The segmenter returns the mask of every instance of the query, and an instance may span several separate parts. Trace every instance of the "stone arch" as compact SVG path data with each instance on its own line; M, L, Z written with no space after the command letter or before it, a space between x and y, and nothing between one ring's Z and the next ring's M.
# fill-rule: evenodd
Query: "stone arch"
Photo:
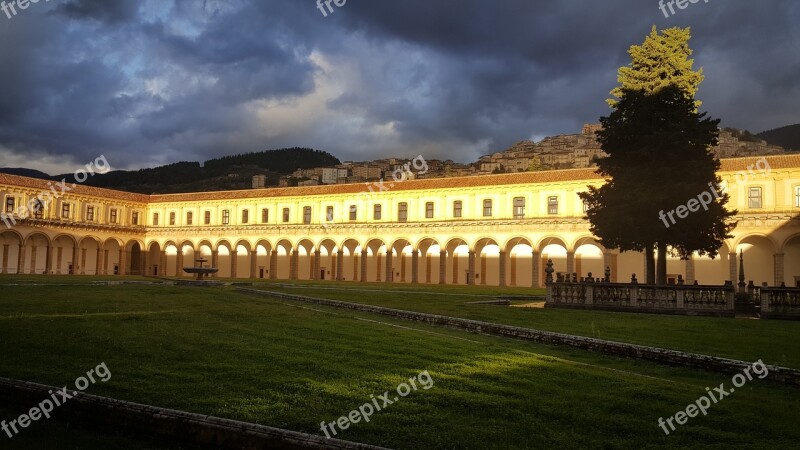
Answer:
M587 277L591 273L592 278L603 278L604 276L606 267L608 267L613 277L617 270L616 264L609 255L607 249L593 236L582 236L574 241L572 247L573 259L574 257L573 272L577 273L579 277Z
M370 281L381 282L385 280L385 259L388 248L385 242L382 238L368 238L362 247L367 251L367 258L366 262L367 266L367 277L365 281Z
M545 270L548 259L553 261L554 278L560 273L564 274L574 272L572 254L568 251L569 247L561 237L555 236L545 236L537 244L537 250L541 259L541 269L539 275L539 285L543 287L546 275Z
M123 264L121 268L120 274L145 275L147 274L145 246L143 242L137 239L131 239L125 245L126 253L125 257L122 261Z
M0 271L4 274L12 274L21 273L20 256L22 252L24 240L23 236L15 230L11 229L0 231L0 251L2 251Z
M441 266L446 263L446 252L437 239L430 237L425 237L418 241L415 247L419 253L419 262L417 272L417 277L419 281L427 284L436 283L444 283L446 267Z
M473 248L475 261L474 270L474 283L482 285L500 285L506 281L501 279L500 272L501 268L500 257L500 253L501 249L499 243L493 237L481 237L475 241ZM506 267L503 267L504 272Z
M411 240L401 237L393 240L386 253L386 282L412 283L413 279L413 258L414 248Z
M782 259L784 266L784 281L787 287L800 287L800 231L786 238L782 244L780 254L783 256L778 256Z
M700 284L722 284L717 280L732 280L736 278L731 278L731 257L735 265L736 258L731 253L729 241L723 243L716 258L712 259L708 256L699 256L696 252L690 261L686 262L688 270L685 276L687 283L691 284L696 281Z
M82 273L73 269L77 267L74 261L78 260L75 256L79 254L78 250L80 246L79 242L74 235L63 233L55 236L52 240L52 246L50 250L50 257L51 259L49 273L61 275Z
M22 265L22 273L35 274L44 274L47 270L47 261L52 243L49 237L44 233L36 231L26 235L22 248L23 252Z
M468 273L470 254L471 250L467 240L461 237L451 237L445 245L446 257L446 273L445 280L446 284L467 284L469 279Z
M361 275L362 259L361 245L356 238L348 238L341 243L340 247L340 257L342 258L340 280L353 281L359 281L362 277Z
M297 242L294 251L295 278L301 280L309 280L313 279L315 270L315 245L310 239L304 238Z
M277 242L273 251L271 269L275 274L275 278L286 280L290 279L292 275L291 267L291 257L294 247L290 240L284 238Z
M532 240L524 236L516 236L507 240L501 247L505 253L505 271L501 270L502 281L509 286L534 286L534 282L538 273L538 254L534 250L534 245Z
M212 267L219 269L215 277L226 278L232 278L233 265L234 247L228 239L220 239L215 243L214 250L212 254Z
M99 260L100 274L103 275L110 274L117 275L122 274L122 266L120 263L121 259L124 255L125 244L122 240L114 237L112 237L105 240L102 244L101 254Z
M739 237L733 252L738 255L741 251L744 260L745 278L745 282L752 280L755 284L760 286L764 281L771 285L780 284L783 280L779 280L777 275L774 270L776 249L778 247L773 239L769 236L758 233L752 233ZM735 285L738 281L738 272L733 280Z
M273 246L271 242L267 239L259 239L255 244L253 253L255 261L255 265L251 274L252 277L262 279L270 277L270 263Z

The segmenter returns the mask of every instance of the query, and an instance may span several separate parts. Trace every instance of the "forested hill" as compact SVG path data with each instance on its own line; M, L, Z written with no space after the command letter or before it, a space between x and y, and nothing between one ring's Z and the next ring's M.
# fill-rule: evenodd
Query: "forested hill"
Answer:
M800 151L800 124L796 124L762 132L757 135L760 138L766 140L769 144L778 145L790 151Z
M84 184L94 186L147 194L248 189L252 187L252 175L267 175L267 184L277 184L280 175L289 174L300 168L310 168L340 164L337 158L326 152L305 148L288 148L235 155L205 161L202 165L198 162L180 162L154 168L142 169L134 171L114 171L90 177ZM60 180L65 177L68 182L74 182L72 174L49 176L43 173L25 169L3 168L0 172L30 176L37 178Z

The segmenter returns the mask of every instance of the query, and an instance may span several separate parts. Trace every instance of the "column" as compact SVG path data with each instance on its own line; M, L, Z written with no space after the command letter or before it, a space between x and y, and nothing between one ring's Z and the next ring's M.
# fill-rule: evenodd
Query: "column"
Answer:
M46 274L52 274L52 264L53 248L51 244L48 244L46 248L45 273Z
M215 268L219 268L219 254L218 250L213 250L212 253L211 263L211 267ZM217 275L219 274L213 274L210 276L215 277L219 276Z
M110 250L104 250L103 252L103 256L102 275L106 275L108 271L109 251ZM112 271L113 273L113 268Z
M368 254L368 250L364 249L361 254L361 264L360 273L361 271L360 281L364 282L368 281L367 278L367 268Z
M509 256L510 268L510 286L517 286L517 258L518 258L517 254L512 252Z
M80 275L86 275L86 263L87 249L85 248L81 248L80 251L80 272L79 270Z
M419 250L413 250L412 253L412 281L411 279L412 284L418 284L418 276L419 254Z
M534 288L540 287L540 262L539 253L534 250L531 255L532 261L532 282L531 286Z
M476 256L474 251L469 251L468 256L469 259L468 266L467 285L474 285L475 273L475 265L476 263L475 258Z
M57 275L61 275L61 269L63 252L63 248L61 247L57 247L56 256L56 265L55 270Z
M336 280L339 281L343 281L344 279L343 273L344 261L344 255L343 248L337 249L337 251Z
M694 284L696 274L695 273L695 263L693 259L694 258L690 258L685 261L686 285L690 285Z
M426 279L425 283L427 284L431 284L432 280L432 255L430 252L426 252L425 258L426 262L425 261L426 266L425 279Z
M258 270L257 264L258 258L258 247L251 251L250 256L250 278L253 279L259 278L258 277L257 269Z
M452 284L459 284L459 276L458 272L459 255L454 252L453 256L452 273Z
M103 250L102 250L99 245L96 252L96 267L95 274L98 275L103 275L103 261L102 256Z
M394 278L393 268L392 267L393 249L387 248L386 258L385 265L385 272L386 276L385 281L388 283L392 282Z
M31 262L29 272L30 274L34 274L36 273L35 268L37 256L37 246L32 244L31 249Z
M298 280L298 264L299 254L297 249L292 249L290 253L290 280Z
M406 280L406 254L405 254L402 249L399 254L400 263L400 282L404 283Z
M8 260L9 244L4 244L3 247L3 251L2 270L2 274L7 274L8 272Z
M128 251L122 246L119 250L119 264L118 262L119 270L119 275L122 276L127 274L127 259ZM142 267L141 266L140 270L143 275L145 271L144 264L144 253L140 251L140 255Z
M360 267L359 261L360 257L360 254L355 252L355 248L352 253L353 261L353 274L351 282L352 281L359 281Z
M278 254L277 250L272 250L270 254L269 265L269 279L277 279L277 264Z
M488 268L487 270L488 260L488 255L484 256L483 252L479 253L476 252L476 258L480 260L480 268L481 272L480 275L481 277L480 282L481 286L486 284L487 276Z
M27 252L27 246L23 245L20 245L19 249L18 260L17 270L17 274L24 274L25 255Z
M312 275L311 280L320 280L320 268L321 252L317 249L313 252L312 269Z
M582 275L583 271L582 270L582 255L576 253L575 258L575 272L578 274L579 280ZM598 274L593 274L593 277L602 277L602 273Z
M567 255L567 272L571 277L571 274L575 272L575 253L568 250Z
M78 247L74 245L73 248L71 261L72 269L69 274L74 275L78 274L79 253L78 248Z
M499 286L506 286L506 264L507 254L505 250L501 250L499 253ZM485 279L485 273L484 275L484 281Z
M232 279L238 278L238 250L234 250L230 252L231 263L230 261L231 271L231 275L230 275Z
M179 277L183 276L183 268L184 264L183 259L184 261L183 253L182 249L179 249L176 258L176 276Z
M774 278L775 286L778 287L785 282L784 261L784 253L778 253L774 255Z
M446 250L440 250L439 261L439 284L446 284L446 272L447 258L447 254Z
M379 252L379 250L376 250L376 260L377 258L376 267L376 280L377 282L381 282L381 275L382 271L381 268L382 260L382 256Z

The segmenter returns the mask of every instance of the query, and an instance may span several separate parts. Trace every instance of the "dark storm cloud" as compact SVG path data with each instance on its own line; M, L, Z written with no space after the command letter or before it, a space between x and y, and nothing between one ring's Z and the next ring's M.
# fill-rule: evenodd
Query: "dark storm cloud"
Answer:
M791 0L779 0L756 3L743 0L699 2L665 19L656 0L552 2L513 0L408 0L401 2L351 0L324 18L313 0L70 0L37 4L12 19L0 18L0 159L3 163L24 161L29 167L78 164L104 153L116 167L134 167L295 145L322 148L344 159L371 159L389 155L443 157L469 161L522 139L575 131L609 111L604 101L616 82L616 68L628 62L627 47L641 42L651 27L692 26L696 65L704 68L706 79L699 94L711 116L723 118L723 124L758 131L797 122L800 31L792 21L800 16L800 5Z

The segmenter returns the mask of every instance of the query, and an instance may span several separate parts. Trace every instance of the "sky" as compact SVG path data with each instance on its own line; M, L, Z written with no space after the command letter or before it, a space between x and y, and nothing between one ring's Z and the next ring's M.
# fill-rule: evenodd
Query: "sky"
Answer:
M4 1L8 13L0 12L0 166L33 168L53 174L72 172L103 155L114 169L135 169L182 161L201 161L226 155L297 146L326 150L342 160L371 160L389 156L438 158L467 163L523 140L579 131L584 123L595 123L610 111L605 101L616 84L616 69L631 62L626 49L642 42L652 27L691 26L695 68L702 67L706 78L697 94L704 110L727 126L758 132L799 122L800 88L800 3L796 0L701 0L662 11L657 0L340 0L322 11L314 0L41 0L20 10L15 2Z

